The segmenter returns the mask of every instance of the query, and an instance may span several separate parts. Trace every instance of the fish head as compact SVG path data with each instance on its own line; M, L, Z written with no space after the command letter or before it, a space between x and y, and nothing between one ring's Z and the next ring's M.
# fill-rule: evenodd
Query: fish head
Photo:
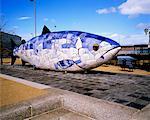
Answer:
M120 50L121 49L120 44L111 39L104 37L92 34L87 34L83 36L79 36L80 40L82 44L82 48L79 50L79 54L81 58L82 64L80 64L80 68L81 67L84 69L89 69L97 67L104 63L105 63L112 59Z
M13 55L16 56L21 57L23 55L22 52L25 48L25 44L21 44L20 46L14 48L13 51Z

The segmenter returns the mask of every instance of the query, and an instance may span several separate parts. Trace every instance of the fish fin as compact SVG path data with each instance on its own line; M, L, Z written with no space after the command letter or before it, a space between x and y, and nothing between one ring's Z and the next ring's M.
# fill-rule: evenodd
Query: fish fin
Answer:
M44 25L42 32L42 35L47 33L51 33L51 32L48 28L48 27Z

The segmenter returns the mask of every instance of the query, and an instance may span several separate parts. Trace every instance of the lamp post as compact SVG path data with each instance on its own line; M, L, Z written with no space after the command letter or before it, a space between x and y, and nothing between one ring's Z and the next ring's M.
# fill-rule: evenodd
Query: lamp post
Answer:
M36 36L36 0L34 0L34 24L35 34L35 38Z
M144 29L145 34L149 36L149 37L148 49L150 49L150 27Z
M34 2L34 26L35 38L36 36L36 0L29 0Z
M36 37L36 0L34 0L34 15L35 19L34 17L35 22L34 20L35 26L35 37Z

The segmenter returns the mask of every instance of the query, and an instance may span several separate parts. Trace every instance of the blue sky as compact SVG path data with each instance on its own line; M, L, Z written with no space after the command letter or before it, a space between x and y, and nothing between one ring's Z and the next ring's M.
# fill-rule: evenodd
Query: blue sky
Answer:
M88 32L97 34L105 36L113 39L117 41L122 45L140 44L144 43L148 43L148 36L144 35L143 28L150 26L150 0L36 0L37 16L37 34L40 35L43 25L47 25L51 31L75 30ZM25 39L28 40L33 37L34 33L34 6L33 8L34 3L29 0L1 0L1 8L0 15L3 21L7 23L4 27L4 31L19 35ZM54 27L56 24L56 28Z

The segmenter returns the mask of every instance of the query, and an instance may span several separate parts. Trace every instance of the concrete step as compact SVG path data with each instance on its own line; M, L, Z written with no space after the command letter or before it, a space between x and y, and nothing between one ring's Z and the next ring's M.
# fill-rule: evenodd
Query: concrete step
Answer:
M41 96L37 98L37 97L34 99L26 101L16 104L8 106L4 107L6 106L0 108L0 120L22 120L26 118L30 118L29 117L38 115L48 111L54 110L62 107L62 103L59 96L58 95L56 96L52 95L54 96Z
M61 108L59 109L47 112L44 113L36 116L25 119L26 120L93 120L95 119L85 116L81 115L77 113L67 110L63 108Z
M0 92L1 99L0 102L0 120L12 120L28 118L36 115L62 107L62 101L61 99L62 93L57 90L48 90L51 89L49 86L47 86L24 80L19 78L15 78L7 75L0 74L0 84L2 84L2 92Z

